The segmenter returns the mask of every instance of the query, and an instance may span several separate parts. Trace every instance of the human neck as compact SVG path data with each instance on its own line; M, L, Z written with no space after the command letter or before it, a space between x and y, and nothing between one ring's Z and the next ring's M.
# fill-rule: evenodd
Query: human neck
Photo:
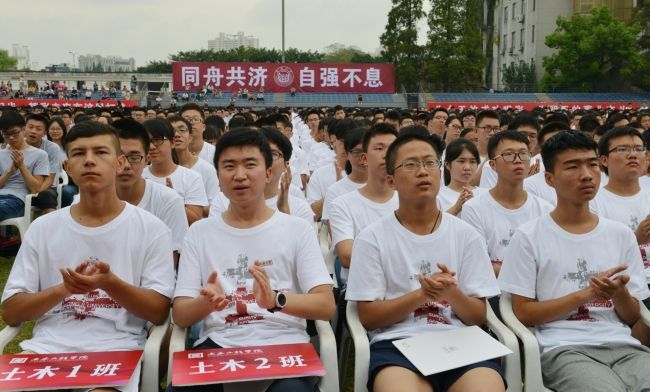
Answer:
M394 194L394 190L389 187L387 183L386 176L378 175L369 172L366 184L362 187L359 191L363 196L372 201L381 203L390 200Z
M619 196L633 196L639 193L641 189L639 183L638 179L633 179L633 180L617 178L613 177L609 177L608 183L605 187L607 190Z
M268 220L273 215L274 210L265 205L265 199L261 198L250 204L236 204L231 202L228 208L222 215L224 222L229 225L236 228L252 228Z
M186 149L177 149L176 152L178 158L179 164L187 168L191 168L195 165L199 158L195 155L190 152L189 148L184 148Z
M155 163L152 163L150 167L150 171L154 176L161 177L165 177L170 175L176 170L177 166L171 159L167 161Z
M489 192L496 201L504 207L510 209L516 209L522 206L526 201L528 196L523 187L523 181L509 182L499 179L496 185Z
M470 185L468 182L464 183L457 181L452 178L448 186L447 187L457 192L459 192L463 191L463 188Z
M487 145L481 145L480 143L476 145L480 156L482 159L483 160L487 160L488 155L487 150Z
M34 147L40 149L43 144L43 139L41 139L39 138L34 144L28 143L26 144L29 144Z
M365 170L355 170L353 169L351 173L348 175L348 179L354 183L361 184L365 183L367 181L368 175L367 171Z
M127 202L130 204L137 206L141 201L145 191L146 184L146 180L143 178L139 178L135 183L122 186L118 185L116 189L117 193L119 199Z
M193 138L189 146L189 151L195 154L198 154L202 150L204 142L202 138Z
M264 196L265 200L267 200L277 196L278 195L280 190L279 187L279 183L280 179L276 180L278 181L271 181L271 183L267 184L264 191Z
M91 227L99 227L111 221L123 211L125 203L118 198L116 190L113 186L112 188L96 192L92 192L81 190L80 195L80 202L71 208L71 213L74 220L82 226Z
M440 216L441 212L437 207L435 200L432 200L425 203L421 203L403 202L400 198L400 203L399 208L395 211L395 215L398 220L405 228L414 233L420 235L426 235L432 233L439 225L441 218Z
M598 217L590 211L588 202L572 202L558 198L558 202L556 207L550 214L551 218L563 229L568 232L574 234L584 234L593 230L596 226L598 222Z

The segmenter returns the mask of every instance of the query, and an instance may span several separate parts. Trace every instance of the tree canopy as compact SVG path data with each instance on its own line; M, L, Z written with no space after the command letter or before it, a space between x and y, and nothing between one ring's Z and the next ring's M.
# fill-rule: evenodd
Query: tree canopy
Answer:
M9 55L7 50L0 49L0 70L4 71L7 70L15 70L17 65L17 59L14 58L10 56Z

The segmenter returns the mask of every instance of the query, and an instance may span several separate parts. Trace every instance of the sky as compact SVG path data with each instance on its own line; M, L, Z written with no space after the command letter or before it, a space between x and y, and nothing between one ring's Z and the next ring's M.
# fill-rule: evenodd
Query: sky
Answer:
M109 0L30 0L27 8L25 1L2 0L3 15L13 15L3 19L3 34L0 34L0 49L11 51L12 43L29 46L30 62L37 62L39 69L49 64L72 63L72 51L76 56L88 54L114 55L127 58L134 57L138 67L152 60L164 60L171 54L182 50L207 49L207 41L222 33L234 34L240 31L259 38L260 47L281 49L281 0ZM383 32L392 0L285 0L286 48L293 47L303 50L323 51L326 46L335 43L355 46L374 54L380 48L379 37Z

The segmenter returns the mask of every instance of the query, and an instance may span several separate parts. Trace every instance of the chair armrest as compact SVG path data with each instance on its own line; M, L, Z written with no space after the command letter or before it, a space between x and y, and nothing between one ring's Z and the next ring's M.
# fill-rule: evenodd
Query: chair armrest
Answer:
M504 324L497 317L489 303L486 300L487 314L487 327L497 336L499 341L511 350L512 354L505 356L503 360L505 375L508 385L508 392L522 392L521 361L519 349L519 343L514 333Z
M368 335L366 331L359 319L357 308L357 303L354 301L348 301L346 311L347 325L354 345L355 357L354 382L354 391L358 392L367 391L367 386L368 376L370 356Z
M338 392L339 388L338 363L336 340L331 326L328 322L320 320L315 320L315 324L319 341L319 356L327 372L325 376L320 379L319 386L319 390L322 392Z
M5 326L0 332L0 354L3 352L7 344L9 344L18 334L20 332L21 326L11 327L13 326Z
M527 391L550 391L543 386L540 358L540 351L538 342L534 334L517 319L512 309L512 305L511 294L503 291L500 297L500 310L503 321L515 334L519 338L523 345L524 353L524 381Z
M174 324L172 324L172 332L169 347L169 356L168 369L167 384L170 385L172 378L172 374L173 353L183 351L186 349L185 345L187 329Z
M170 317L168 316L164 323L160 325L154 326L149 330L149 335L145 344L143 356L141 381L142 379L141 390L144 392L158 392L159 388L159 373L160 351L166 334L169 328L170 322Z

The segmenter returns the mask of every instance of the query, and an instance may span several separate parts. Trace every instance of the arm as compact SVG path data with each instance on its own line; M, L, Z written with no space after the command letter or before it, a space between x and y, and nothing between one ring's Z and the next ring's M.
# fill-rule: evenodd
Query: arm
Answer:
M0 188L4 186L5 185L16 170L16 169L15 165L12 164L10 168L4 173L0 176Z
M353 244L355 242L352 240L343 240L336 244L335 249L340 261L342 266L346 268L350 268L350 264Z
M187 218L188 224L190 225L195 222L199 220L203 217L203 208L202 206L194 205L185 205L185 211Z
M324 201L324 197L310 204L315 216L315 218L314 216L315 221L320 221L321 219Z
M543 324L560 319L584 304L592 298L587 289L583 289L578 291L553 300L539 301L518 295L512 294L513 311L516 317L527 327Z
M230 302L225 296L223 289L218 280L217 273L213 271L208 279L207 283L201 290L199 295L195 298L187 297L178 297L174 299L174 305L172 309L173 319L175 324L184 328L187 328L201 320L205 319L211 312L223 310Z
M40 192L44 191L48 189L53 185L56 174L52 173L54 174L51 174L44 179L38 192Z
M419 307L428 301L422 289L418 289L396 298L388 300L360 301L357 303L359 316L361 322L366 329L371 330L379 328L391 326L405 319Z
M452 286L448 291L446 299L450 304L453 311L460 320L467 325L483 325L486 323L487 307L485 300L482 298L477 298L468 296L461 291L457 286Z
M56 305L62 301L65 297L70 295L63 284L59 284L51 287L39 292L33 293L22 292L14 295L5 301L2 305L2 316L7 325L16 326L25 321L35 320L39 318Z

